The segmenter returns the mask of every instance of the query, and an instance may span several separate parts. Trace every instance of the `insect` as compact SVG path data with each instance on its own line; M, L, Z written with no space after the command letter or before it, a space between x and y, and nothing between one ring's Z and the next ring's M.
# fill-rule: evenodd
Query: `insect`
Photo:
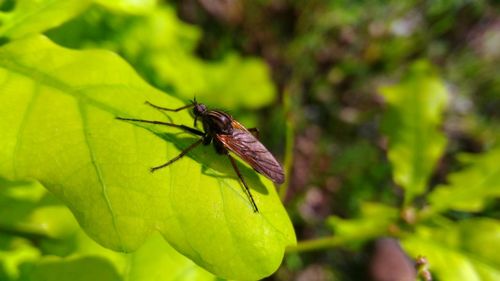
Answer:
M280 184L284 182L284 173L280 164L259 140L255 135L258 131L254 128L248 129L235 120L228 114L222 111L216 110L210 110L203 104L197 102L195 98L191 103L182 107L174 109L167 108L155 105L149 102L147 104L161 111L178 112L182 110L192 108L192 112L194 116L194 128L183 125L159 121L115 117L120 120L162 125L178 128L186 132L202 137L183 150L180 154L161 165L151 168L151 172L155 171L168 166L181 158L200 144L207 145L213 144L215 151L219 154L227 156L236 174L244 187L254 212L258 212L257 206L253 198L249 188L242 175L234 159L229 152L232 152L250 165L253 169L267 177L275 183ZM197 122L199 119L202 123L203 131L197 130Z

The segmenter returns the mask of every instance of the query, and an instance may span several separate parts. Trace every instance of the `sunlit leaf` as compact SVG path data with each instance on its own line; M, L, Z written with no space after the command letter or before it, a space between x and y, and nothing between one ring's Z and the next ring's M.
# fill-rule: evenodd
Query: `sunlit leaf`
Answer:
M88 5L91 0L17 0L13 10L0 14L0 36L11 38L19 38L26 35L42 32L48 29L59 25L83 11Z
M217 278L199 267L190 260L178 253L163 240L160 235L156 235L150 239L134 253L129 254L117 253L99 246L84 234L80 233L76 241L76 251L67 257L59 257L48 255L35 262L23 272L23 277L27 280L43 280L47 281L70 280L100 280L104 281L121 280L139 281L170 280L191 280L196 281L207 280L213 280Z
M428 197L429 203L428 211L432 213L450 209L471 212L476 212L482 209L486 201L500 196L500 166L497 164L500 163L500 149L496 149L477 156L470 156L467 162L467 167L463 170L452 174L448 176L449 185L441 185L431 192Z
M184 67L180 69L172 66L184 55L178 55L161 51L157 53L155 57L151 57L151 62L164 86L173 86L180 96L186 99L196 96L198 100L204 101L208 104L223 108L233 108L236 106L240 106L248 108L257 108L271 103L275 96L275 90L270 79L270 73L265 63L258 59L254 58L249 58L243 59L235 54L226 56L222 61L210 62L205 62L189 55L185 55L185 63ZM186 83L186 76L190 77L188 83Z
M47 192L45 188L36 182L7 182L0 179L0 225L4 230L8 230L15 233L16 232L25 233L34 236L46 237L54 239L61 238L76 231L77 227L67 221L72 221L70 212L66 211L61 211L60 206L56 205Z
M149 240L137 252L125 257L127 260L127 265L126 280L148 281L163 280L191 280L195 281L214 280L217 278L199 267L191 261L178 253L171 247L158 235Z
M394 181L406 191L405 201L409 202L417 195L425 191L429 178L444 150L446 143L446 138L439 129L442 119L442 114L447 102L447 92L443 82L436 74L428 63L421 61L414 64L409 74L398 84L380 89L387 103L387 110L384 122L384 131L389 140L388 156L393 168Z
M1 209L10 209L15 218L17 225L11 226L5 223L4 216L0 216L0 280L114 280L179 280L214 280L215 277L196 265L190 260L178 253L163 240L159 234L153 236L135 252L130 254L119 253L102 247L88 237L78 226L77 222L66 207L45 189L37 183L21 182L11 182L0 180L0 191L1 195L0 204ZM56 236L50 231L55 227L61 228L65 225L68 230L62 235ZM21 205L23 209L14 208L15 203ZM44 216L48 207L52 211ZM1 234L3 232L10 232L10 235ZM30 224L35 227L29 228Z
M38 259L40 255L40 251L35 247L26 239L9 235L4 234L0 231L0 280L10 281L11 280L18 280L21 273L20 272L19 268L23 263L30 262L34 261Z
M69 280L82 281L91 280L114 281L118 281L122 280L111 263L107 260L99 257L91 256L85 256L83 257L72 257L63 259L56 257L48 257L35 264L29 273L27 273L24 279L30 281L48 281Z
M144 13L149 11L153 8L155 8L158 1L156 0L94 0L95 2L100 4L110 9L116 10L121 12L125 12L133 14L139 14Z
M116 120L116 116L131 117L169 121L165 115L143 104L147 100L167 107L177 107L183 104L145 84L130 67L117 56L107 51L74 51L59 47L44 37L37 36L9 43L0 49L0 79L3 90L0 94L0 130L4 134L0 141L0 175L9 179L36 179L66 204L89 235L104 246L120 251L134 251L155 231L159 231L173 247L206 269L222 277L240 279L258 279L273 273L281 262L285 247L295 243L293 228L271 182L240 163L242 172L251 188L260 212L254 213L241 185L226 158L216 154L211 147L201 147L169 167L151 175L148 168L163 163L175 156L197 138L168 128L133 124ZM186 111L170 116L175 122L190 125L194 122Z
M424 256L428 259L431 272L435 275L435 279L445 281L459 280L478 281L489 281L500 280L500 253L497 246L500 244L500 223L494 219L473 219L461 222L457 224L445 224L438 228L422 226L418 228L416 234L403 239L402 244L406 251L415 257L420 255Z
M398 211L394 208L380 204L372 203L364 203L361 207L361 214L359 218L345 219L335 216L328 217L328 223L334 232L334 236L356 246L376 237L388 235L389 230L389 226L394 223L398 216Z

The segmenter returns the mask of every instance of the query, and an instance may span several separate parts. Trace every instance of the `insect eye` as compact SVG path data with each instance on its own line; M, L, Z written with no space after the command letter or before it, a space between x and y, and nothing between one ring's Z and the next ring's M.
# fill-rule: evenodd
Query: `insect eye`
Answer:
M203 104L196 104L193 109L193 112L195 116L199 116L200 115L207 110L205 105Z

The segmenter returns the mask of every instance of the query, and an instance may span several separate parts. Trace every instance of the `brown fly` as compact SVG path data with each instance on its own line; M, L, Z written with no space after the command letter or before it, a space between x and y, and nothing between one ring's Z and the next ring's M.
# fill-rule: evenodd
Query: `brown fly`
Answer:
M241 182L245 188L247 195L252 205L254 212L258 212L257 206L253 198L249 188L241 174L235 160L229 153L230 151L237 155L258 172L264 175L275 183L280 184L284 182L284 173L280 164L266 148L256 137L257 132L256 128L248 129L235 120L228 114L222 111L216 110L210 110L203 104L197 103L195 98L192 103L176 109L171 109L162 107L146 102L149 105L159 110L165 111L176 112L186 109L193 108L194 120L194 128L183 125L158 121L116 117L120 120L139 122L162 125L178 128L187 132L202 137L186 148L177 156L161 165L151 168L151 172L165 167L173 163L178 160L200 144L208 145L212 143L217 153L223 155L227 155L232 166ZM198 120L201 120L203 127L203 131L197 130L196 125Z

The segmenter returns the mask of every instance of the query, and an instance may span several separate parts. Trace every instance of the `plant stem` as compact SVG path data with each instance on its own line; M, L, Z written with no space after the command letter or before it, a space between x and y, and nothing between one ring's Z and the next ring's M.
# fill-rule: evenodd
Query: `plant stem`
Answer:
M295 123L292 116L293 112L292 106L292 101L290 95L290 91L286 88L283 95L284 107L285 120L286 132L285 145L284 168L286 173L286 177L285 184L280 188L279 193L280 198L283 203L285 199L287 194L288 188L290 184L290 176L292 172L293 166L293 152L294 148L295 136Z
M323 250L321 249L336 247L344 243L345 243L345 239L341 239L338 237L332 236L327 237L315 239L298 242L296 246L288 247L286 250L287 253L304 252L308 251Z

